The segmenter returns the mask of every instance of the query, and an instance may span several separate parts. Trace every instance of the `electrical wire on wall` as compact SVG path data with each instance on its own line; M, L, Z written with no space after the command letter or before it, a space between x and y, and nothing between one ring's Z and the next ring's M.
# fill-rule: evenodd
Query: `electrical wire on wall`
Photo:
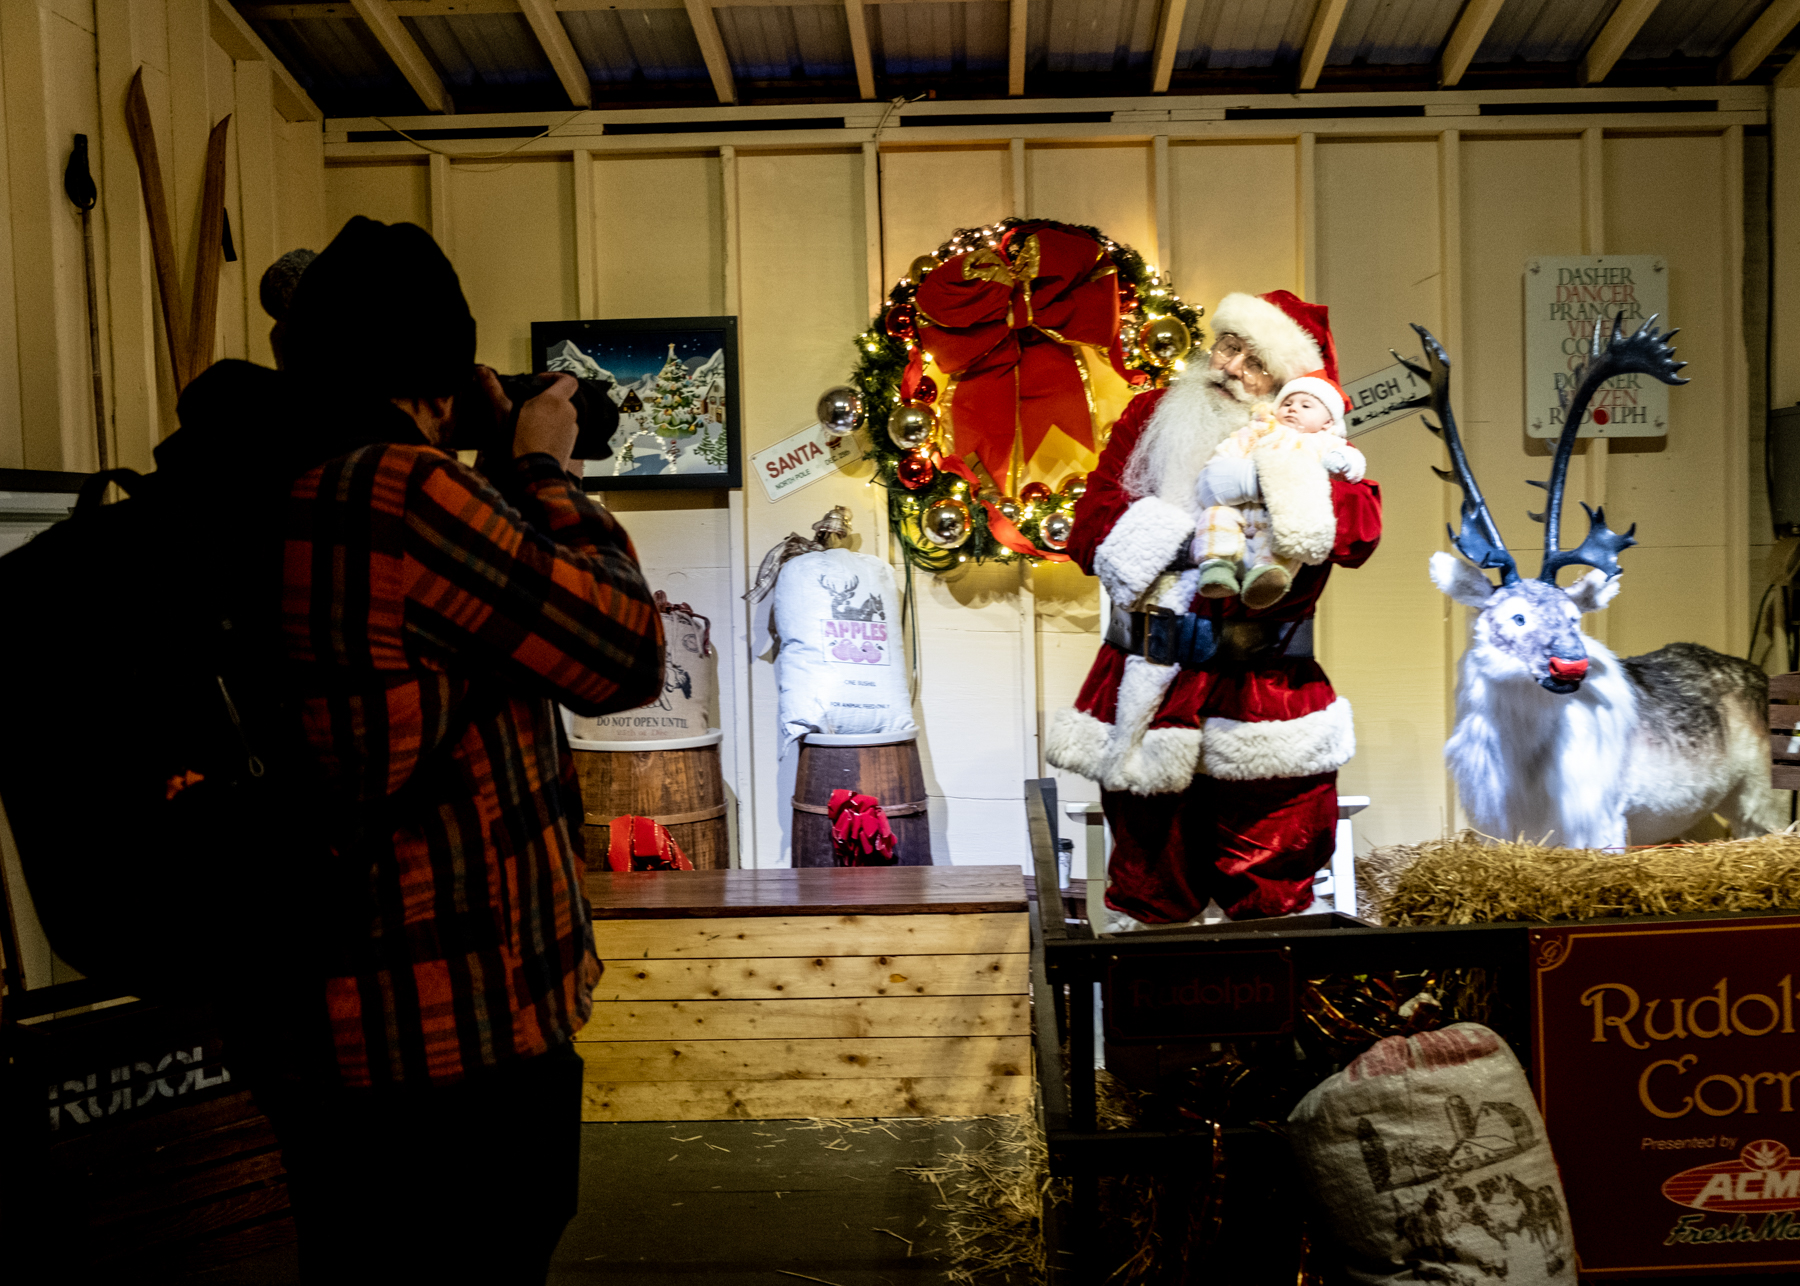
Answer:
M562 122L556 123L500 152L488 154L474 154L435 147L402 129L386 118L378 116L373 118L404 139L424 151L443 156L459 162L500 160L513 155L532 143L550 136L556 131L565 127L590 109L580 108L569 114ZM489 173L502 171L520 162L513 161L502 165L482 167L463 166L470 173Z

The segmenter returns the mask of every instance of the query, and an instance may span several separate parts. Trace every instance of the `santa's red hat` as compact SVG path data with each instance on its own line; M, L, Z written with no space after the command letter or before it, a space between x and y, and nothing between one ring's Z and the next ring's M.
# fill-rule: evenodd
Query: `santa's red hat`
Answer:
M1321 369L1289 380L1280 389L1274 402L1277 408L1292 393L1306 393L1317 399L1332 415L1330 431L1340 436L1346 433L1345 415L1348 407L1348 398L1338 383Z
M1278 384L1321 369L1332 382L1338 379L1337 359L1326 306L1309 303L1282 289L1257 296L1235 292L1224 297L1212 319L1214 332L1236 334L1252 347Z

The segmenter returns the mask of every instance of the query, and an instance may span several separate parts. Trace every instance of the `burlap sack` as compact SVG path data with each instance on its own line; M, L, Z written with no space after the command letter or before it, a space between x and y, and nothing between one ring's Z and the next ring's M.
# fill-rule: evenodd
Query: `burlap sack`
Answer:
M1575 1286L1577 1273L1561 1183L1523 1070L1505 1041L1483 1025L1464 1023L1409 1038L1386 1038L1310 1092L1288 1118L1293 1145L1352 1279L1364 1283L1448 1283L1454 1286Z
M715 690L717 653L710 647L709 621L684 604L670 605L660 591L657 596L666 641L665 688L659 700L637 709L596 717L573 716L570 732L575 739L597 741L665 741L700 736L709 731L708 706Z

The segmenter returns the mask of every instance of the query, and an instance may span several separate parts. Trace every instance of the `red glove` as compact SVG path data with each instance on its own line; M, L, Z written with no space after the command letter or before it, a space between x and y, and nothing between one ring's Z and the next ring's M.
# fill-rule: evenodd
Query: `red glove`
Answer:
M841 866L894 865L897 840L890 827L884 810L876 797L854 793L846 788L833 791L828 806L828 814L831 819L835 865Z

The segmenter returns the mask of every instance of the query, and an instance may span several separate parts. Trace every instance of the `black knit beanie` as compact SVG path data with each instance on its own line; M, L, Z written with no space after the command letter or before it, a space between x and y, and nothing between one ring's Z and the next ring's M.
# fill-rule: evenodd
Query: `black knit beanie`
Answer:
M306 266L289 304L283 342L285 367L303 382L323 391L335 389L352 398L432 397L453 395L468 385L475 358L476 328L453 267L428 233L411 223L384 224L359 216L352 218L319 256Z

